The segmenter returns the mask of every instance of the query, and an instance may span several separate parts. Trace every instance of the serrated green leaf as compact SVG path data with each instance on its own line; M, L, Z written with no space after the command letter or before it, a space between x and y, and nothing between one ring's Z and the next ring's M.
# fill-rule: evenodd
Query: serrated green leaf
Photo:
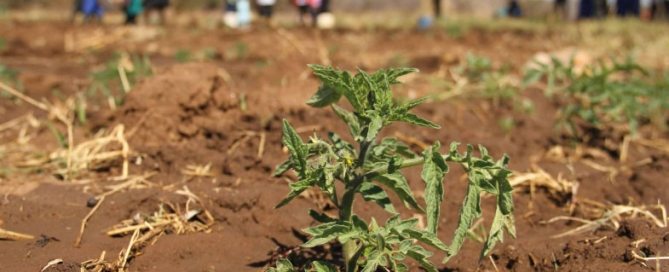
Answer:
M445 244L433 233L425 231L421 231L416 229L408 229L403 232L412 238L438 249L442 251L447 251L448 249L447 245Z
M363 245L359 246L355 253L349 261L345 264L346 266L346 271L353 271L357 270L358 266L358 262L360 258L365 253L367 248Z
M440 147L440 143L436 142L435 144L427 149L423 153L424 161L421 176L426 185L424 195L426 203L427 229L431 232L436 234L439 222L441 201L443 200L443 179L448 170L448 166L439 152Z
M439 129L441 127L440 126L432 122L425 119L419 117L414 114L408 113L407 113L397 117L394 121L400 121L416 125L435 129Z
M382 75L386 77L388 82L391 84L396 84L400 83L397 79L407 74L412 73L419 72L419 70L415 68L391 68L387 69L383 69L378 71L371 76L377 80L380 80L380 76Z
M363 111L364 109L363 105L352 86L351 85L351 81L352 79L349 73L345 71L338 70L332 67L319 65L309 65L309 66L317 77L321 80L323 84L331 86L335 88L346 98L356 111Z
M380 187L370 182L366 182L361 185L359 191L365 201L370 201L374 202L380 206L385 210L393 214L397 213L385 191Z
M334 86L326 85L327 84L322 84L319 88L317 92L306 102L308 105L316 108L320 108L328 106L334 103L338 102L341 97L341 95Z
M369 124L365 140L368 142L373 142L380 130L383 128L384 122L383 118L375 115L371 117L371 120Z
M513 215L504 215L498 207L495 213L491 227L487 238L484 244L483 248L481 252L480 259L482 259L490 253L494 247L497 242L503 242L504 229L507 224L507 222Z
M525 72L525 73L522 80L522 85L524 86L528 86L533 84L537 82L541 79L544 74L545 73L541 70L537 69L530 69Z
M376 177L375 180L387 187L391 190L404 202L406 206L414 209L419 211L423 211L417 202L409 185L405 177L400 173L395 173L391 174L388 174L381 176Z
M328 223L325 223L318 226L305 229L304 231L312 236L310 240L306 242L303 246L309 248L325 244L335 239L339 236L345 234L351 230L350 224L349 226L341 222L332 222Z
M283 199L280 203L275 206L276 209L280 208L284 206L290 202L304 191L315 184L315 180L311 179L305 179L300 181L293 183L290 184L291 191L289 192L288 196Z
M398 110L403 112L406 113L412 109L423 103L429 99L428 97L422 97L417 99L411 100L400 106L399 106Z
M281 259L277 261L276 266L276 267L267 269L267 272L296 272L296 270L290 261L286 259Z
M298 134L288 121L284 119L283 122L283 136L282 140L284 145L288 148L291 156L290 159L293 166L298 173L298 176L303 177L305 173L307 168L307 164L308 148L302 141Z
M498 197L499 199L498 204L501 210L504 215L508 215L513 213L514 208L512 196L512 188L508 180L505 178L498 181L500 188L500 193Z
M396 232L397 234L401 234L402 235L405 231L409 229L413 229L417 228L418 220L417 218L412 218L405 220L401 220L398 214L394 216L389 218L386 222L384 229Z
M332 265L328 263L321 261L316 261L312 262L312 267L310 271L313 272L337 272L337 269Z
M282 175L293 167L292 162L291 160L288 160L277 166L273 174L274 177L277 177Z
M376 272L377 268L383 263L385 255L381 252L377 250L371 252L368 256L364 266L362 270L362 272Z
M309 209L309 215L315 220L318 222L323 223L327 223L336 221L335 219L323 213L320 213L314 210Z
M359 121L357 117L352 113L334 104L333 103L332 108L333 110L339 118L343 120L347 125L349 129L351 134L354 138L357 137L361 137L361 129Z
M487 178L485 171L475 168L470 170L468 174L469 179L475 184L480 187L482 191L495 195L499 194L498 188L496 180L491 178Z
M428 272L438 272L437 268L429 261L429 257L433 254L419 246L415 245L407 252L407 256L417 261L421 266L424 269Z
M396 157L407 158L413 158L418 157L411 149L408 145L397 139L392 137L388 137L383 139L379 144L373 146L371 152L370 150L370 155L374 158L385 161L386 158Z
M443 262L446 263L447 261L458 253L462 246L469 230L474 221L481 216L480 197L480 189L471 182L468 187L466 195L461 208L457 227L452 242L449 247L447 255Z

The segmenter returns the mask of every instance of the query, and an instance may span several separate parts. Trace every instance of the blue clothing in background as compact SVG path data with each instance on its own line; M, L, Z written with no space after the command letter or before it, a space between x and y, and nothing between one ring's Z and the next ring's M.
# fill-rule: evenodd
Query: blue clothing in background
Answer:
M580 3L579 8L579 12L578 17L582 19L588 18L592 18L596 16L596 5L595 0L581 0Z
M83 15L89 16L93 16L102 17L104 13L104 9L102 5L100 4L99 0L81 0L81 12L85 14Z
M507 14L510 17L521 17L522 15L522 9L518 1L511 1L509 4Z
M246 26L250 24L251 22L251 5L249 1L247 0L238 0L236 5L237 11L237 15L238 25L241 26Z
M129 0L125 10L127 14L128 15L132 16L136 16L143 12L143 5L141 0Z
M617 10L617 15L620 16L638 16L640 13L640 5L639 0L617 0L616 4Z
M100 4L99 0L81 0L81 8L80 6L81 11L86 17L90 17L94 16L98 17L102 17L104 13L104 9L102 5Z

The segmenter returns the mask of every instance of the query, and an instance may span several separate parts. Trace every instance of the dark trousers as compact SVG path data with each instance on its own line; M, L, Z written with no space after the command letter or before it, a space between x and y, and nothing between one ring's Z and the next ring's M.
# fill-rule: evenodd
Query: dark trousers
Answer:
M580 2L579 9L579 13L578 17L581 19L593 18L596 14L596 5L595 0L581 0Z
M260 16L267 18L271 18L273 13L273 6L271 5L261 5L257 8L259 8L259 12Z
M126 18L125 23L127 25L133 25L137 24L137 15L133 14L126 14Z
M640 5L639 0L617 0L617 15L622 17L623 16L639 16L640 12Z

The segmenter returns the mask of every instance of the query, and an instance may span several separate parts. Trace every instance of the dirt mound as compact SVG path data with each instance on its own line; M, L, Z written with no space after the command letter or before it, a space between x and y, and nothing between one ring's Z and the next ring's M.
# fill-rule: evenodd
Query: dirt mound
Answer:
M254 120L250 116L245 119L244 114L240 109L240 96L225 85L224 70L212 64L185 64L171 67L140 83L126 96L126 104L119 110L113 113L107 119L113 123L122 123L128 127L131 146L137 151L155 160L171 165L175 160L196 162L204 160L210 161L216 158L229 147L230 142L234 140L239 132L252 127L247 121Z

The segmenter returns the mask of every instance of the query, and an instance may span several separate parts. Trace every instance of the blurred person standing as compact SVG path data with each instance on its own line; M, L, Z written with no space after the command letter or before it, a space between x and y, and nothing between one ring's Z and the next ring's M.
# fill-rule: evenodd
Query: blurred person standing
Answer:
M578 18L581 19L588 19L593 18L597 15L596 6L595 0L580 0L579 7L579 11Z
M74 22L76 21L76 18L79 13L82 13L82 0L74 0L73 3L73 8L72 12L71 21Z
M330 11L330 0L320 0L321 4L320 3L320 8L319 12L322 13L329 13Z
M295 0L294 3L297 9L299 18L299 23L304 26L306 23L305 17L307 17L309 13L309 7L308 0Z
M94 20L98 22L101 22L104 15L104 7L100 0L80 0L80 10L84 15L84 21L87 22L91 20Z
M334 27L336 22L334 15L330 11L330 0L308 0L308 1L312 16L312 22L313 26L323 29L330 29Z
M128 25L133 25L137 24L137 18L141 13L143 10L143 5L142 0L125 0L124 2L123 9L126 16L125 24Z
M237 0L236 3L237 27L244 28L248 27L250 25L252 18L252 13L250 0Z
M632 16L638 17L640 13L640 5L639 0L617 0L615 6L616 4L616 14L621 17Z
M238 27L237 10L237 1L235 0L223 0L223 15L222 19L223 23L226 27L234 28Z
M146 23L151 23L151 15L154 13L158 13L160 22L162 25L166 24L166 10L170 4L170 0L144 0L143 5L145 12L145 19Z
M437 19L441 18L442 14L442 9L441 0L432 0L432 6L434 17Z
M665 19L669 19L669 0L659 0L657 4L658 6L657 10L659 11L655 13L659 13L660 7L661 6L663 6L664 10L664 17Z
M567 0L555 0L554 3L553 11L560 20L564 20L564 19L568 18Z
M272 19L271 18L273 14L273 8L276 3L276 0L256 0L256 2L258 6L258 12L260 16L261 17L268 21Z
M317 25L318 16L320 15L322 2L321 0L307 0L307 3L312 20L312 26L316 27Z
M522 8L520 4L517 0L511 0L508 2L507 9L507 16L512 17L517 17L515 18L522 17Z
M652 18L653 12L652 10L655 5L654 1L652 0L641 0L639 1L640 7L640 19L647 21L650 21Z

